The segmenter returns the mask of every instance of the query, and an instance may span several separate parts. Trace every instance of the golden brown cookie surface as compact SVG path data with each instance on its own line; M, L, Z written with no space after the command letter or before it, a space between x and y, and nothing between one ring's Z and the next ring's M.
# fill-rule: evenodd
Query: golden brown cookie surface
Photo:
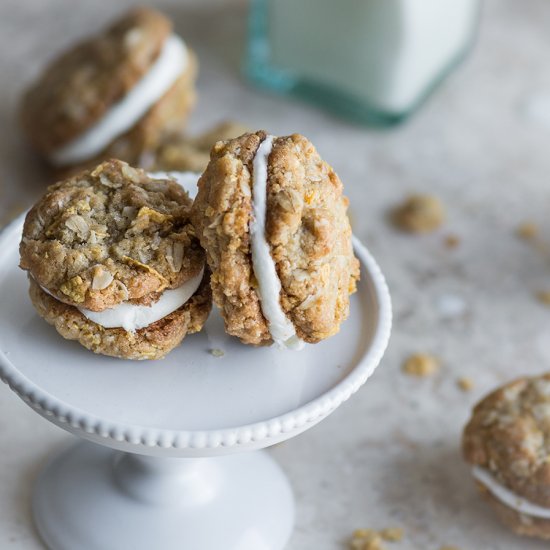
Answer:
M186 335L200 331L205 323L211 308L211 293L208 281L206 274L200 287L190 300L178 309L153 324L131 333L121 328L104 328L89 320L75 307L62 303L45 293L31 277L30 280L30 294L32 302L39 315L56 328L57 332L67 340L77 340L80 344L94 352L115 357L138 360L162 358L180 343Z
M550 374L535 377L518 379L499 388L483 399L474 409L472 417L464 431L463 440L463 450L465 459L471 464L486 468L505 486L518 495L536 504L550 508Z
M266 236L281 285L280 304L287 318L291 320L299 337L307 342L315 343L336 333L349 311L349 296L354 290L359 274L359 264L353 253L351 241L351 230L347 216L347 200L342 193L342 184L330 166L321 159L312 144L304 136L296 135L275 138L268 163ZM251 258L249 226L251 221L253 201L253 161L259 146L266 137L266 132L258 131L229 141L217 143L212 150L210 163L199 181L199 191L193 207L193 222L207 256L212 273L213 300L222 310L228 332L240 338L244 342L258 345L272 343L269 327L263 315Z
M194 231L189 219L191 200L178 184L170 180L153 180L143 171L132 168L124 162L113 160L50 187L45 195L27 214L20 248L22 268L28 270L34 279L61 301L98 312L129 300L143 303L153 300L165 289L178 287L199 273L204 264L204 253L194 235Z
M504 523L517 533L544 538L550 538L550 518L538 516L550 509L550 373L538 376L521 378L504 385L492 392L477 404L463 434L462 445L465 460L479 470L474 470L478 487ZM504 490L509 496L500 495ZM512 504L517 501L517 506Z

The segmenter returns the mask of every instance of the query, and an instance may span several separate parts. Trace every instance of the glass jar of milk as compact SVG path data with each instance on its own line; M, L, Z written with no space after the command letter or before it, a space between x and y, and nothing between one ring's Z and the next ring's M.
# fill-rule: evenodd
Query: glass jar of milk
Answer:
M479 13L479 0L252 0L246 73L254 82L281 92L291 93L321 104L361 122L370 124L387 125L401 121L415 110L436 86L464 56L473 40Z

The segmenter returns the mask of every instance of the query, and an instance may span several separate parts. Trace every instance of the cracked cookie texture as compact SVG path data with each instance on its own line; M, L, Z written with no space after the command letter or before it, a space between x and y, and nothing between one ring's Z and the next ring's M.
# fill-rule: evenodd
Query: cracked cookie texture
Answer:
M521 378L500 387L480 401L475 407L470 420L464 430L462 444L464 458L468 463L485 469L503 486L518 496L536 505L550 509L550 373L538 376ZM550 519L530 516L513 509L495 498L481 482L476 482L503 522L518 533L550 539Z
M287 317L293 323L298 337L309 343L315 343L338 332L341 323L349 314L349 295L355 291L359 273L359 263L353 253L350 224L347 214L348 200L344 197L342 183L334 171L320 156L308 138L295 134L275 138L268 162L266 221L265 234L281 285L280 304ZM211 152L210 161L198 184L199 189L192 211L192 219L212 272L211 281L214 301L220 309L224 318L227 332L238 337L246 344L263 345L272 343L268 324L263 315L251 258L249 227L253 209L253 161L259 146L267 136L265 132L259 131L216 143Z
M131 167L124 162L113 160L50 187L41 200L31 209L26 218L20 247L21 267L29 271L35 280L61 301L95 311L100 311L128 300L141 300L152 294L176 288L200 272L204 256L189 219L191 201L185 191L173 180L156 180L149 177L146 172Z

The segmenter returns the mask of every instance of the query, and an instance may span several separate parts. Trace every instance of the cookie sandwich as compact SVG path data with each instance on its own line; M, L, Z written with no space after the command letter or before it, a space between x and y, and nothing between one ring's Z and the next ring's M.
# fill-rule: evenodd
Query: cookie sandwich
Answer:
M66 339L75 340L94 352L129 359L157 359L164 356L181 342L186 335L200 330L207 319L211 306L211 296L204 254L190 222L191 199L178 183L168 179L153 179L145 172L118 160L112 160L50 187L47 192L27 214L20 246L20 267L29 273L31 300L38 313Z
M215 144L212 150L209 163L198 183L198 192L192 211L192 219L197 235L207 255L214 301L221 311L227 332L238 337L246 344L267 345L274 343L281 347L300 348L305 343L316 343L337 333L342 322L349 314L349 295L354 292L359 275L359 263L353 253L351 228L347 214L348 200L342 195L342 183L330 166L323 161L309 140L300 135L277 137L259 131Z
M480 490L504 523L518 534L550 539L550 373L541 376L520 378L497 389L479 402L474 409L472 416L464 431L462 443L464 458L471 466L473 476Z
M22 127L32 145L50 163L56 167L95 166L99 161L110 158L118 158L135 165L155 148L163 135L182 127L195 101L195 84L197 65L195 56L182 39L173 32L170 20L156 10L139 8L131 11L103 32L82 42L53 61L24 95L20 111Z

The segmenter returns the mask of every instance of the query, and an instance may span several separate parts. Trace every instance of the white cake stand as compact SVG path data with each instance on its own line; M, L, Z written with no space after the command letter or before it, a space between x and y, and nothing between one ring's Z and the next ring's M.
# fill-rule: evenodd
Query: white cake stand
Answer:
M361 262L361 283L352 300L351 313L337 336L299 352L245 346L225 334L218 314L213 312L203 333L191 336L162 362L131 362L95 355L74 342L65 341L35 313L27 295L27 276L17 267L22 221L20 217L0 234L0 373L3 380L29 405L48 420L83 439L56 455L42 472L34 491L33 508L36 525L46 545L53 550L282 550L291 534L294 517L294 501L288 480L277 464L261 449L293 437L319 422L357 391L377 367L389 340L392 307L385 281L375 261L357 240L354 247ZM212 355L211 350L223 350L224 356Z

